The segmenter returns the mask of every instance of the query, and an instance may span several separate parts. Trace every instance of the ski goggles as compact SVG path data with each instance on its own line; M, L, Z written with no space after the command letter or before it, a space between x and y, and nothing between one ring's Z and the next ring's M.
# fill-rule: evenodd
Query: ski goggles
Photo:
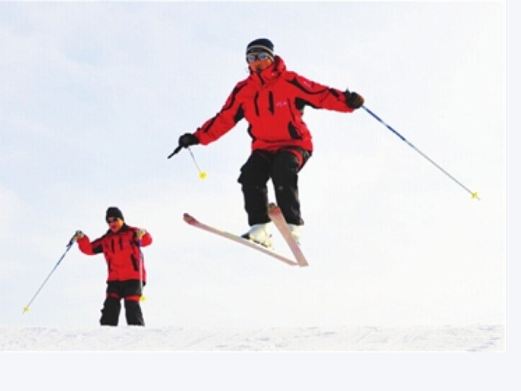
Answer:
M269 54L265 52L256 52L258 53L253 52L246 55L246 59L248 63L251 63L258 60L259 61L263 61L268 59L272 59L272 56Z

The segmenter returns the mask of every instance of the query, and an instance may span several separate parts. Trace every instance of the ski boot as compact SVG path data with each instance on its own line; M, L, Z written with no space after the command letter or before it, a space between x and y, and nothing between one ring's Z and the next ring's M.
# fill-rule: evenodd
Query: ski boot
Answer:
M267 248L272 248L272 242L271 238L272 236L269 229L269 223L264 223L262 224L255 224L251 226L249 231L241 236L242 238L246 239L263 246Z

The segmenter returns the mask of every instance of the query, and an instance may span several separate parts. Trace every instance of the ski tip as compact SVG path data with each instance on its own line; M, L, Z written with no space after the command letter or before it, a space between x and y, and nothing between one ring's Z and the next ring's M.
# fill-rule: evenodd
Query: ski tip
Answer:
M23 314L24 314L30 311L30 307L28 306L24 306L23 310Z
M184 213L183 216L183 220L188 223L191 224L196 222L197 220L189 214L188 213Z
M274 203L269 203L268 206L268 214L274 214L281 213L281 211L279 207Z

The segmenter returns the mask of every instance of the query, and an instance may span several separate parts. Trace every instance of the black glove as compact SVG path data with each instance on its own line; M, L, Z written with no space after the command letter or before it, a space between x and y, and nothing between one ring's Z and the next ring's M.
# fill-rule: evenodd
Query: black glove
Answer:
M180 136L178 141L179 147L186 148L192 145L193 145L199 144L199 141L197 137L190 133L186 133L181 136Z
M167 157L169 159L176 154L183 148L186 148L192 145L200 144L199 143L199 141L197 137L190 133L186 133L181 136L180 136L178 141L178 145L174 151Z
M347 88L344 93L346 98L346 102L349 107L353 109L357 109L361 107L364 103L364 98L360 95L355 92L350 92Z

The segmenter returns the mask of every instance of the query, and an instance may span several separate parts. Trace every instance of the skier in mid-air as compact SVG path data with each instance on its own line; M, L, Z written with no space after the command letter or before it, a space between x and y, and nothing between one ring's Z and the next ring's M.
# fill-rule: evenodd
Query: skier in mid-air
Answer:
M270 178L273 182L277 204L281 209L293 236L298 241L300 233L299 228L304 222L301 216L298 188L298 173L313 153L312 137L302 117L305 106L342 112L351 112L364 104L364 98L355 92L343 91L313 82L287 69L282 58L274 54L274 45L269 39L260 38L248 43L246 50L246 58L249 68L249 76L237 84L221 110L193 133L186 133L179 137L177 150L198 144L206 145L218 139L232 128L244 117L249 122L248 132L252 139L252 153L242 168L238 181L241 185L250 229L242 237L271 248L270 219L268 215L267 182Z
M109 207L106 212L106 221L110 229L101 237L91 242L88 237L81 231L76 232L75 238L81 251L87 255L104 254L107 264L108 270L107 289L100 324L108 326L117 326L121 307L120 300L124 300L126 320L128 325L143 326L145 325L140 303L143 287L146 283L146 272L144 266L143 257L140 247L152 244L152 237L146 230L128 226L125 222L122 212L116 207Z

